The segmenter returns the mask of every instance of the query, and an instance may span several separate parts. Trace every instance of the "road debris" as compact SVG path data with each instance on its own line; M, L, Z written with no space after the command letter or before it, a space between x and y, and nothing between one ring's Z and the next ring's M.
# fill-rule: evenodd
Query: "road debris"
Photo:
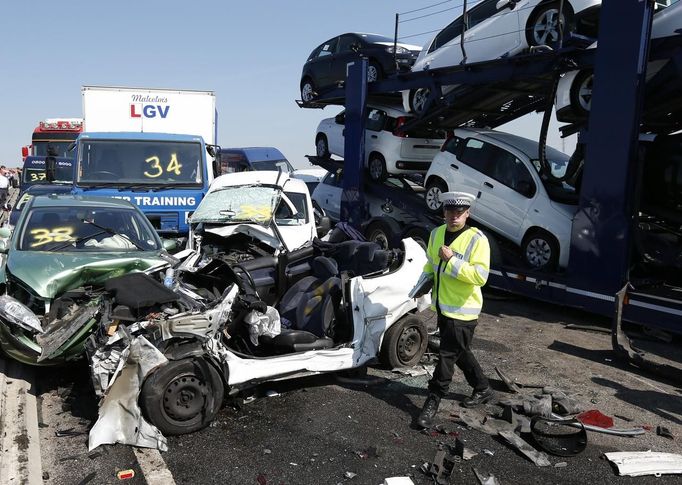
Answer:
M353 472L347 471L344 474L344 478L351 479L352 479L357 476L357 474Z
M123 480L132 479L135 475L135 473L133 469L125 469L127 470L122 470L117 472L117 477L119 480Z
M587 434L584 426L579 420L561 420L549 419L536 416L531 420L531 432L535 442L544 451L557 456L574 456L584 451L587 445Z
M666 474L678 474L682 473L682 455L676 454L647 451L645 452L619 452L605 453L606 458L617 467L618 474L622 476L638 476L651 475L660 476Z
M551 464L546 454L536 450L519 436L512 431L500 431L499 435L505 438L509 443L511 445L518 450L533 462L537 466L550 466Z
M656 432L658 436L661 436L672 440L675 438L674 437L670 430L666 427L660 425L656 427Z
M481 485L499 485L499 482L498 482L496 477L492 474L485 476L479 472L476 468L472 468L472 469L480 484Z
M586 425L590 425L595 426L602 428L612 428L614 424L613 418L605 415L598 410L588 410L577 415L576 419Z
M465 447L462 441L458 437L455 442L454 448L454 452L455 456L461 457L463 460L468 461L478 454L477 453ZM450 447L451 449L454 447Z
M391 477L384 479L383 485L414 485L414 482L408 477Z

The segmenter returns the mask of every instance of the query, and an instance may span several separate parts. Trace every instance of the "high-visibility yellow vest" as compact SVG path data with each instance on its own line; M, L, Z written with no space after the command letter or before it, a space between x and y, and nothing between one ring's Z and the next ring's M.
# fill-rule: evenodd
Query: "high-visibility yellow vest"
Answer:
M434 283L432 291L432 308L435 312L437 304L443 316L459 320L468 321L476 319L481 311L482 303L481 287L486 283L489 274L490 256L490 247L487 238L479 229L472 227L465 229L449 246L454 252L453 258L446 262L441 260L438 253L440 248L444 244L446 225L442 225L431 232L427 249L427 256L428 260L424 267L423 272L434 275Z

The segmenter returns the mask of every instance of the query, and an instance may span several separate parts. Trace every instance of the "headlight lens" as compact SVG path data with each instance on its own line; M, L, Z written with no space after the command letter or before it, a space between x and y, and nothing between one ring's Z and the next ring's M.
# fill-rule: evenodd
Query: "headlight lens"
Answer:
M17 300L7 295L0 295L0 317L7 322L18 326L26 330L43 333L40 319L27 307Z
M409 54L410 52L409 50L405 48L397 45L395 50L396 54ZM389 53L393 53L394 51L394 47L392 46L388 46L385 50Z

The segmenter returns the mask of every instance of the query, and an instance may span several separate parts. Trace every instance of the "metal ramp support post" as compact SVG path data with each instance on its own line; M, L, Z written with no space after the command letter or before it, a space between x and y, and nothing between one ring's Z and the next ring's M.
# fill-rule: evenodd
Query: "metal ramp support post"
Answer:
M361 58L347 64L347 76L345 84L345 92L346 107L345 114L343 192L341 198L341 220L346 221L358 229L365 218L363 190L364 162L365 158L365 105L367 94L367 58Z
M634 199L633 195L637 165L637 148L653 7L653 2L646 0L604 0L601 7L598 46L594 68L595 76L587 136L586 155L580 197L579 210L573 222L571 248L568 272L572 281L590 285L590 291L614 295L627 280L633 227Z

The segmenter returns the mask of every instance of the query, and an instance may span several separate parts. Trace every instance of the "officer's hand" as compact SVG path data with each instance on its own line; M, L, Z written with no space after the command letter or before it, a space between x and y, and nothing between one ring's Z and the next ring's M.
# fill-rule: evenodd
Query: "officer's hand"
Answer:
M439 257L445 262L447 262L453 255L454 254L451 248L445 245L442 245L439 250Z

